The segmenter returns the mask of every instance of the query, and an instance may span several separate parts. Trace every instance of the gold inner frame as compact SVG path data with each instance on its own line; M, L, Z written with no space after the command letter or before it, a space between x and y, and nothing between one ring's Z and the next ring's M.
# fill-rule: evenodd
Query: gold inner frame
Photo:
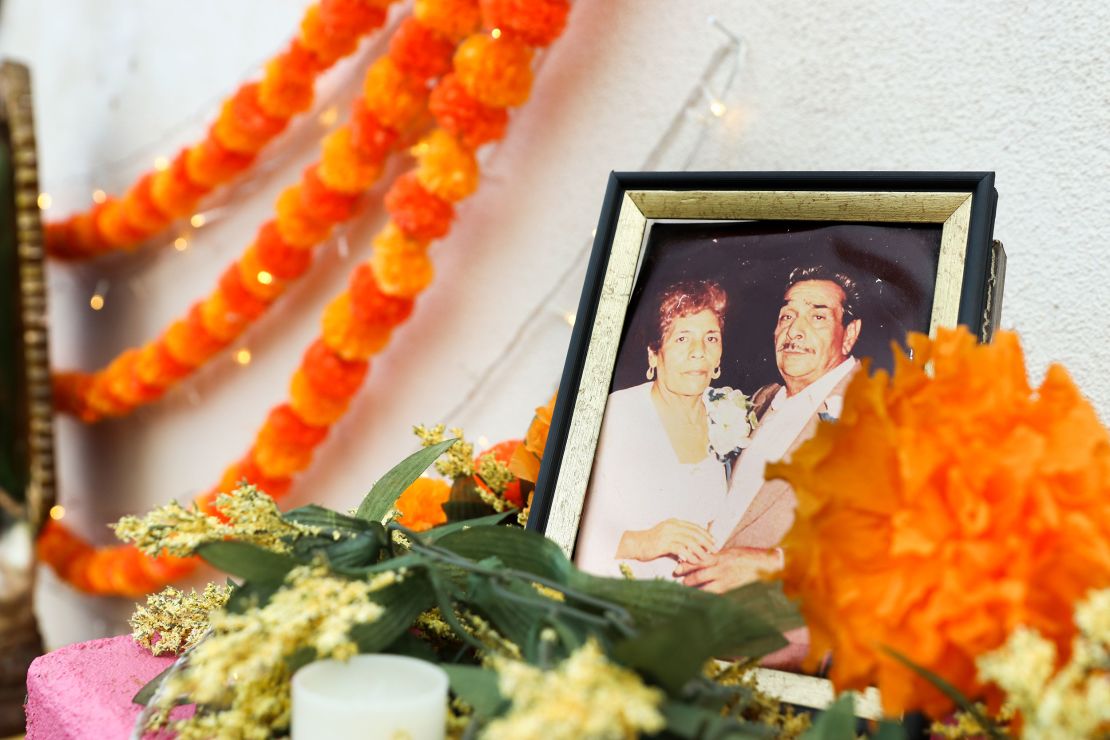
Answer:
M934 335L938 328L957 325L972 202L970 192L724 191L626 191L622 199L602 289L574 405L562 464L558 473L545 533L570 556L574 547L628 305L645 245L645 233L650 220L667 219L708 221L789 220L938 224L942 229L929 332Z

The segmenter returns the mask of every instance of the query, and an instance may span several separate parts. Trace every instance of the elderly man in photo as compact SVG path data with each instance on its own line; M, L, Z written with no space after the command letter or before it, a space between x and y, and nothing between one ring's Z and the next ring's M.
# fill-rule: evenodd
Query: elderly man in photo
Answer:
M839 418L845 389L860 364L851 354L861 331L858 285L852 278L819 265L794 269L789 277L774 332L776 363L783 382L762 387L752 396L759 425L735 465L724 511L710 528L715 540L724 543L719 551L697 562L683 563L676 572L686 584L721 593L757 579L761 573L776 570L783 564L778 545L793 523L796 500L790 485L780 480L764 481L765 464L787 457L815 432L819 418Z

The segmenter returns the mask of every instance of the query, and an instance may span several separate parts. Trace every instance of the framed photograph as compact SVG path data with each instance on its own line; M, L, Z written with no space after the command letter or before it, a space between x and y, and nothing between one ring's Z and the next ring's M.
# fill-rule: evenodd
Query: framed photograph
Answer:
M874 368L892 366L893 344L903 344L908 332L934 333L938 327L965 324L987 342L998 322L1006 255L992 236L996 198L992 173L613 173L609 183L528 523L562 546L580 568L599 575L662 578L713 591L728 591L781 566L779 543L793 521L794 495L784 482L763 480L764 464L786 457L814 432L819 419L839 417L845 387L866 357ZM803 629L787 635L791 645L766 659L760 681L789 702L818 706L832 691L818 679L796 674L809 639Z

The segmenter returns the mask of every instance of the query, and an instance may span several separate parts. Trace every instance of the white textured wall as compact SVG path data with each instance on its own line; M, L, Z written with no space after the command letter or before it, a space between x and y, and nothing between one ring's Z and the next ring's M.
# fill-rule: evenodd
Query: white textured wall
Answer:
M1105 175L1110 171L1110 6L1100 0L1063 0L1053 3L881 2L577 0L568 31L544 59L531 103L514 115L509 137L491 157L482 189L460 208L456 229L433 251L439 277L385 354L373 364L371 379L290 502L322 501L342 509L355 503L379 474L415 446L407 428L414 422L453 421L494 440L518 435L556 385L569 332L559 315L575 306L580 271L555 284L588 240L610 169L638 169L676 113L722 38L706 21L713 14L748 43L743 77L726 102L731 107L693 157L693 169L996 170L1000 196L996 232L1010 254L1003 324L1021 331L1036 380L1051 360L1066 364L1106 419L1110 417L1110 361L1103 309L1110 304L1110 270L1100 260L1110 221ZM214 104L288 37L307 0L195 0L3 0L0 10L0 54L30 61L35 76L42 183L54 199L54 217L84 205L94 187L117 191L143 166L194 137ZM214 482L225 464L245 450L269 407L279 399L328 298L343 288L347 270L366 250L380 214L372 205L350 234L350 257L327 247L313 272L244 339L255 360L246 370L223 358L161 403L129 419L88 429L61 421L61 490L69 523L106 542L105 521L172 498L186 499ZM52 279L53 351L58 366L91 368L154 334L201 295L250 237L276 193L313 155L311 123L290 143L276 145L284 163L182 254L172 252L55 270ZM40 591L48 638L55 645L118 630L130 605L77 596L46 576ZM359 75L351 64L332 73L329 90L343 100ZM108 307L95 315L86 302L98 280L109 281ZM489 366L498 368L481 393L459 407ZM531 328L516 336L524 315L534 311Z

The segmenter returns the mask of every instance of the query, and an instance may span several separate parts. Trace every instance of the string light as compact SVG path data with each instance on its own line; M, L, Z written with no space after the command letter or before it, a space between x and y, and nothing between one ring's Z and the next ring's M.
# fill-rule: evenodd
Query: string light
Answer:
M174 240L174 247L177 251L181 252L185 251L188 247L188 240L184 237L179 237Z
M206 217L202 214L198 213L193 215L190 219L190 224L195 228L201 228L206 222Z
M37 200L37 204L40 209L44 210L49 209L52 203L52 197L47 193L39 193Z
M489 440L487 436L483 435L477 439L478 448L483 449L488 448L490 444Z
M499 28L495 28L491 30L491 37L494 39L499 39L502 34L501 30Z
M154 161L154 168L159 171L163 171L168 169L170 163L168 158L164 156L157 156Z
M329 127L335 124L338 119L339 111L336 106L331 106L325 110L319 115L318 120L320 124L326 127Z
M100 204L105 202L107 199L107 193L103 190L97 189L92 192L92 200L96 203Z
M710 100L709 107L711 113L718 118L722 117L727 111L727 106L719 99L714 98Z
M235 361L239 364L245 366L249 364L252 359L252 355L249 349L241 348L234 354Z
M66 512L64 507L59 504L51 507L49 511L49 515L51 519L56 520L60 520L64 517Z
M96 292L90 299L89 303L92 310L99 311L104 307L105 301L104 296Z
M576 318L574 313L570 312L565 312L563 316L564 321L571 327L574 327Z
M269 285L273 282L273 278L272 274L264 270L262 270L257 273L257 280L260 284L265 285Z

